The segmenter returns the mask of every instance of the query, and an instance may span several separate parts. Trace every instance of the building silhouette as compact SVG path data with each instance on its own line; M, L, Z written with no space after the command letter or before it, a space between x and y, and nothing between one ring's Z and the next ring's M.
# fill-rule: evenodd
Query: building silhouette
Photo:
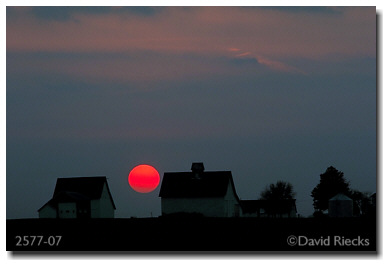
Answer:
M39 218L114 218L114 213L116 208L108 185L107 178L103 176L97 177L82 177L62 178L58 178L52 198L38 210Z
M208 217L229 217L240 216L240 210L239 199L235 190L233 179L230 171L204 171L204 167L203 163L192 163L191 172L169 172L164 174L159 195L161 198L161 205L162 215L176 214L180 213L191 214L195 213Z
M329 199L329 204L328 213L329 217L352 217L353 215L353 200L344 194L340 193Z

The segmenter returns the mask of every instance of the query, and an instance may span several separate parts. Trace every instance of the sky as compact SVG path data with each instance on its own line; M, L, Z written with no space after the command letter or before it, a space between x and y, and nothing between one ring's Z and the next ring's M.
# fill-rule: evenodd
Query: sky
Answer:
M376 192L377 179L377 112L376 7L40 7L6 7L6 218L36 218L38 209L52 197L57 177L84 176L107 176L110 189L117 208L116 218L160 216L161 211L159 188L148 194L137 193L128 186L127 178L131 169L140 164L151 164L163 176L164 172L190 171L192 162L203 162L206 171L231 171L238 196L242 199L257 199L266 186L280 180L292 183L296 194L297 212L306 217L313 213L311 191L319 182L320 176L330 165L342 171L352 188L365 192Z

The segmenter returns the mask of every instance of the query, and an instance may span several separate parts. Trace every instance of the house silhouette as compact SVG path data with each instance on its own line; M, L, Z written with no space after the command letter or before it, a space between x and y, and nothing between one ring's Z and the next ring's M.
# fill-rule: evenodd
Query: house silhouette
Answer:
M39 218L113 218L115 209L116 209L108 184L106 176L98 176L96 177L82 177L58 178L52 198L38 210Z
M162 216L166 215L182 213L195 213L210 217L231 217L240 215L239 199L235 190L233 179L230 171L204 171L204 167L203 163L192 163L191 172L172 172L164 173L160 191Z

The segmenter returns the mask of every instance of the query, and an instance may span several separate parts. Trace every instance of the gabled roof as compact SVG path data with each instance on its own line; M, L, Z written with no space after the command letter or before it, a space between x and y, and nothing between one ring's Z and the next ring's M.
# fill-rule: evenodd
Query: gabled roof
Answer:
M96 177L80 177L62 178L58 178L53 195L52 199L43 206L37 211L39 211L48 204L50 205L54 205L59 202L66 202L75 201L88 200L101 199L102 191L105 183L113 206L115 210L116 209L111 193L108 186L107 179L105 176L98 176Z
M231 171L205 171L203 172L169 172L164 174L160 190L159 196L163 198L188 198L211 197L224 197L226 194L229 182L231 182L233 191L236 198L238 199L235 189Z
M92 199L99 199L102 193L103 186L106 181L106 177L103 176L99 177L80 177L62 178L58 178L57 181L53 196L54 197L61 192L76 192L84 195Z

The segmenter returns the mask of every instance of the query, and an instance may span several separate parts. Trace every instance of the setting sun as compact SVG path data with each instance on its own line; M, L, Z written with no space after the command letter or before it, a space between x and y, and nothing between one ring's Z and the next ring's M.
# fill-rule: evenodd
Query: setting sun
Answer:
M158 186L160 181L160 177L159 174L155 168L149 165L139 165L135 167L134 167L129 174L128 179L129 184L131 188L138 192L143 193L147 193L153 191Z

